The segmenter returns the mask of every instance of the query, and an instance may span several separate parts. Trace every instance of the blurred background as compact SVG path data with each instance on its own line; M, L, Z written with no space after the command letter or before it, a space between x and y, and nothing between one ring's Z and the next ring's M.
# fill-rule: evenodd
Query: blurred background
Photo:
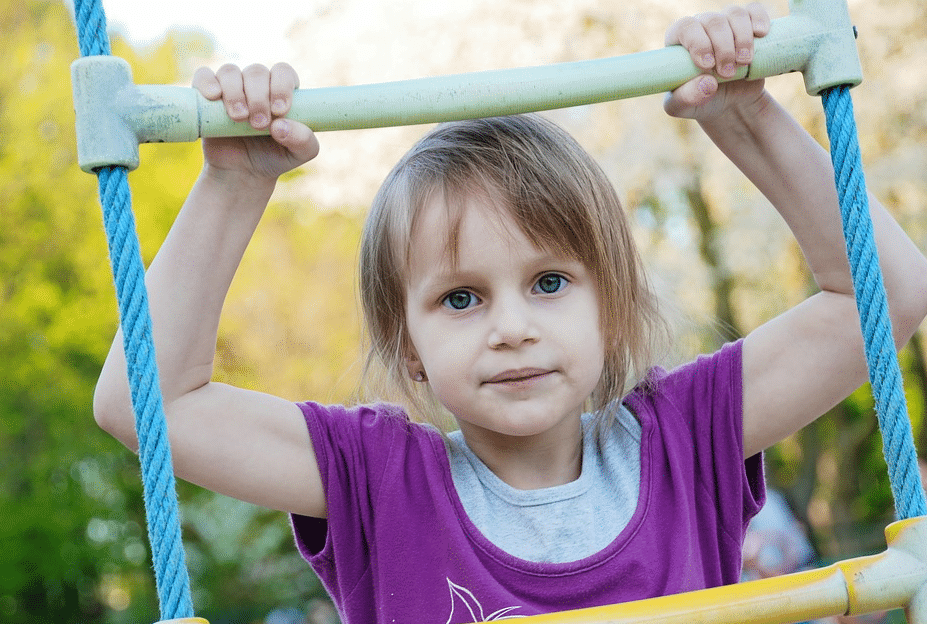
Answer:
M0 168L0 534L0 621L13 624L146 622L158 620L136 457L96 428L90 409L94 383L118 322L94 178L77 168L68 64L78 56L71 6L58 0L0 0ZM632 2L528 0L324 0L245 2L148 3L109 0L114 52L131 63L137 83L188 84L196 66L288 60L300 73L303 87L352 84L618 55L661 47L665 25L685 14L723 7L703 0L636 0ZM772 209L690 123L669 119L657 97L552 112L602 163L632 216L638 240L678 331L675 362L718 347L798 302L814 289L798 249ZM427 127L324 133L320 158L283 180L250 248L230 294L219 338L219 379L298 400L349 401L355 394L361 358L355 287L356 246L365 209L389 168ZM922 0L850 0L867 80L853 93L869 184L922 249L927 249L927 7ZM295 551L286 517L180 483L179 490L196 610L213 623L337 621L317 580ZM869 389L863 388L823 418L767 453L768 475L823 563L882 550L893 508ZM152 258L200 168L199 145L143 145L140 168L130 175L143 256ZM918 448L927 448L927 429L922 425L927 380L921 334L900 354ZM819 100L805 95L800 75L771 79L767 85L823 144L827 142ZM788 12L784 1L769 5L774 17Z

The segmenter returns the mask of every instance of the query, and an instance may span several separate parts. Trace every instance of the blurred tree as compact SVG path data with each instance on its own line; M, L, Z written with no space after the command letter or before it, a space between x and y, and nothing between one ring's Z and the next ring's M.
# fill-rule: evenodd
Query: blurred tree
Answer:
M115 448L95 432L89 408L93 381L105 350L112 306L105 303L111 291L101 251L105 243L97 220L86 217L95 209L93 181L75 168L68 65L77 54L73 30L65 8L58 2L3 2L0 18L4 28L0 51L8 63L0 79L0 271L0 359L5 363L0 392L0 444L5 449L0 459L0 506L4 515L0 533L0 619L8 622L67 621L76 616L89 619L100 617L106 600L99 593L98 580L111 571L112 554L140 540L139 532L129 523L128 498L137 490L131 469Z
M0 0L0 50L9 67L0 77L0 347L4 373L0 387L0 510L0 622L122 622L156 620L136 459L94 427L90 407L93 385L117 323L94 179L76 170L67 66L77 55L73 26L60 2ZM683 326L685 356L735 336L804 297L809 283L800 256L787 233L711 149L678 123L668 121L655 98L552 113L597 154L628 200L647 258L672 298L693 322ZM286 208L269 210L235 280L220 331L217 378L296 399L347 401L356 386L360 338L353 273L360 217L322 211L283 186L277 200ZM867 82L854 92L870 183L924 249L927 154L925 7L915 0L881 0L852 8L859 21ZM870 402L864 388L836 410L769 452L770 482L786 489L797 513L811 525L825 556L852 555L878 541L892 509ZM214 623L258 618L273 606L300 606L320 592L317 580L294 552L285 517L179 484L197 609ZM484 19L516 30L519 11L529 13L534 42L549 48L553 60L574 60L650 48L661 41L659 30L682 10L679 5L648 0L625 4L583 2L563 29L556 11L541 11L536 0L486 4ZM130 175L144 256L151 259L197 172L199 157L196 146L144 146L141 169ZM211 48L203 34L176 33L139 54L117 39L113 52L131 61L138 83L180 81ZM823 142L820 103L804 94L798 80L772 79L769 85ZM915 428L923 440L923 353L919 348L903 355ZM457 43L448 59L476 49L497 59L498 48ZM717 8L715 1L691 0L685 11ZM422 22L419 26L445 37L452 29ZM322 181L307 167L304 189ZM315 37L309 37L313 59L321 51ZM345 160L356 174L356 159Z
M93 387L116 327L116 308L94 178L77 169L68 64L78 55L73 24L63 3L55 1L0 2L0 51L8 66L0 77L0 359L4 363L0 394L0 510L0 622L149 622L157 619L136 457L96 428L91 411ZM212 608L257 617L285 601L302 603L322 592L316 580L294 552L286 519L180 484L198 610ZM141 242L146 261L152 257L198 172L200 159L198 145L142 147L142 167L130 175ZM210 56L213 44L204 34L195 33L172 33L157 45L138 53L116 37L112 51L131 63L137 83L173 83L182 78L196 59ZM352 264L352 254L342 257L337 241L322 246L326 265ZM349 241L357 239L352 225L335 230ZM235 345L238 337L223 335L224 345Z
M813 288L797 246L752 187L687 123L667 120L656 101L603 104L587 114L563 114L558 118L593 149L628 199L645 253L674 311L677 305L685 322L679 323L681 359L738 336L803 299ZM883 0L850 7L860 32L859 44L866 80L853 94L869 188L889 207L922 250L927 250L927 224L923 210L927 197L927 94L925 5L911 0ZM868 384L809 427L767 452L769 485L783 489L799 517L807 523L825 559L858 555L884 546L883 526L893 519L893 506ZM562 60L613 54L630 40L634 49L648 49L658 38L658 32L643 33L647 19L634 19L629 13L640 13L642 3L587 10L583 39L599 47ZM920 335L901 354L910 414L921 449L927 442L927 427L922 426L927 379ZM826 147L824 119L819 98L807 96L798 76L769 79L768 87ZM663 25L680 13L721 8L716 3L693 0L667 11L664 3L649 3ZM773 15L786 13L785 2L773 3Z

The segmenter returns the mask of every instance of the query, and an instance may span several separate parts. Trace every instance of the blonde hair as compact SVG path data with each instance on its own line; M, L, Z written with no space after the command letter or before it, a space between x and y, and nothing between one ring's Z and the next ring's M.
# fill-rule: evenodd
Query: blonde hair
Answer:
M406 325L406 288L412 231L420 210L436 192L442 194L446 203L458 206L476 193L493 200L489 203L513 221L534 245L580 261L596 276L601 311L600 318L606 349L603 374L590 399L590 409L599 410L620 397L650 368L660 338L666 336L656 297L647 280L627 218L611 182L593 159L568 133L541 116L533 114L445 123L426 135L392 169L374 199L362 236L360 258L360 294L370 343L366 371L381 363L386 380L411 404L413 415L439 425L436 401L409 379L406 364L412 352ZM448 234L449 251L455 253L459 218Z

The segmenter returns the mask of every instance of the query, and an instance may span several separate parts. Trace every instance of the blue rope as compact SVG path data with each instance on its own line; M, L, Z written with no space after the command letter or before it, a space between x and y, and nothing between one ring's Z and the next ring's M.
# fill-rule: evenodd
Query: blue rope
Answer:
M189 579L181 536L178 501L157 370L143 264L133 215L126 168L122 167L103 167L97 171L100 198L119 308L131 396L135 417L149 539L162 620L191 617L193 613ZM76 0L75 9L81 55L108 55L110 51L105 15L99 0Z
M904 519L927 514L927 502L921 482L913 436L902 384L902 378L888 312L887 300L879 264L863 171L851 97L847 86L837 86L821 92L824 106L848 255L865 346L866 356L878 420L883 439L883 449L898 517Z

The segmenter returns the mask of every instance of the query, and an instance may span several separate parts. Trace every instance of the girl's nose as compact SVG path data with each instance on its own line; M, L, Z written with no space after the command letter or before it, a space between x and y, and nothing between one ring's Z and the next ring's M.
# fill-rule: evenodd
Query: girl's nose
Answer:
M488 342L490 347L494 349L507 348L516 348L525 343L536 342L540 337L529 305L522 297L513 297L496 298L493 304L493 311Z

